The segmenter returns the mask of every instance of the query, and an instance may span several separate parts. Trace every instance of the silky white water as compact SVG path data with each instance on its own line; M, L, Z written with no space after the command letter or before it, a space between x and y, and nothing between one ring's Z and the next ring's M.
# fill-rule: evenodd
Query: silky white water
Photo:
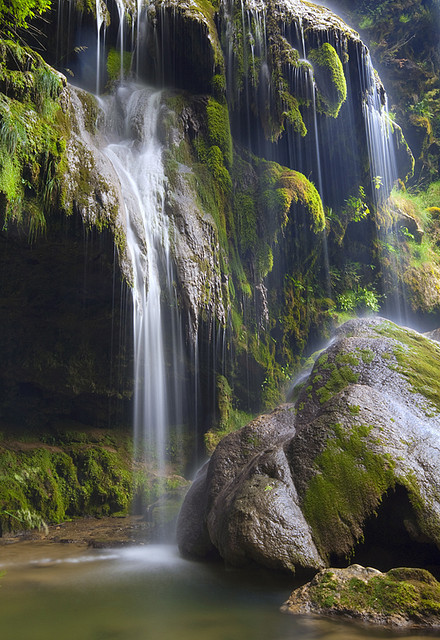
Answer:
M120 87L114 96L103 102L106 114L107 132L113 131L115 139L106 147L105 152L113 164L119 177L127 227L127 246L132 264L133 326L134 350L134 433L137 458L144 458L162 477L165 473L165 448L170 423L180 414L181 392L178 383L182 344L180 319L178 315L173 284L173 268L170 253L169 220L164 210L166 181L162 159L162 146L158 139L157 132L161 103L161 92L137 85L129 84ZM173 382L168 383L165 340L171 347ZM168 315L168 329L165 337L164 313ZM167 299L167 308L164 312L163 297Z

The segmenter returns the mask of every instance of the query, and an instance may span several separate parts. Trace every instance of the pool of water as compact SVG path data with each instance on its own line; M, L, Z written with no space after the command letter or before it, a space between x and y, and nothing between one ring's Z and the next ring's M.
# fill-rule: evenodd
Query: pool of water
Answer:
M197 563L182 559L174 546L149 545L113 550L97 550L74 547L70 545L21 543L0 548L0 571L5 572L0 581L0 636L2 640L291 640L354 640L404 637L408 640L426 639L426 635L405 635L330 621L310 616L297 617L279 613L279 607L295 585L270 574L226 570L223 566Z

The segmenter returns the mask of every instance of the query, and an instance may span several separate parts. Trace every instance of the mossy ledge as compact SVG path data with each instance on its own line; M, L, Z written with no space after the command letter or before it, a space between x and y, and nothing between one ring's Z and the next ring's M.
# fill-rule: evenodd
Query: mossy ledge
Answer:
M166 493L168 498L179 500L180 493L186 482L180 475L174 474L160 479L152 473L146 474L143 466L133 461L131 438L124 433L114 430L95 430L89 433L75 430L65 431L49 435L44 433L39 439L30 434L20 440L7 439L0 442L0 536L37 528L42 529L51 524L56 524L78 517L90 516L99 517L115 515L126 516L132 511L134 504L144 507L153 504Z

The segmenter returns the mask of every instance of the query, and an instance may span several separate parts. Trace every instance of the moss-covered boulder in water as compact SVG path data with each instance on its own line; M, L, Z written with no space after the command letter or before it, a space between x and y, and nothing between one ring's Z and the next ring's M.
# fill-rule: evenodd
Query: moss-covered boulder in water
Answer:
M267 566L288 569L313 569L334 564L345 565L349 556L385 570L409 560L417 566L440 566L440 504L439 500L440 390L438 372L440 365L440 349L436 343L411 330L401 328L385 319L352 320L340 328L332 345L319 357L299 394L297 402L255 422L220 442L206 470L204 493L207 500L199 510L192 507L192 517L197 514L195 527L205 535L228 563L239 564L255 561ZM188 534L191 528L186 521L178 533L180 547L184 553L190 553L197 541ZM180 519L184 523L188 510L184 505ZM195 500L190 490L186 502Z
M310 582L294 591L282 608L284 612L294 614L316 613L329 616L336 616L354 619L362 622L399 627L419 627L438 628L440 624L440 583L426 570L414 568L396 568L384 573L372 568L367 568L354 564L344 569L334 568L321 570Z

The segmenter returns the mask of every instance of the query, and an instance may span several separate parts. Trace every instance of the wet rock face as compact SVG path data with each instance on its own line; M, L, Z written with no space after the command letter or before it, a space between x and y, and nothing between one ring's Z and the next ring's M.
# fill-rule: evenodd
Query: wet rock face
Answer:
M129 424L131 413L128 405L132 392L129 338L121 327L123 297L119 284L113 290L113 274L118 275L118 266L115 262L113 239L109 233L85 232L80 216L71 216L52 225L45 235L30 245L27 238L10 227L8 236L0 236L0 278L3 297L0 313L3 330L0 337L2 364L0 375L0 417L6 433L36 432L46 434L46 442L63 430L124 425Z
M439 608L440 602L440 584L427 570L407 568L397 568L384 573L370 567L366 568L355 563L344 569L333 568L321 570L309 583L295 590L282 608L283 612L293 614L316 613L323 615L344 617L370 623L395 627L419 627L438 628L440 624Z
M349 321L339 329L334 342L318 359L294 406L288 405L267 416L261 416L246 427L221 441L197 486L197 494L190 489L186 502L193 505L191 518L184 504L180 517L178 540L183 554L204 556L203 548L194 553L197 546L195 530L201 530L227 562L238 566L253 560L266 566L291 570L312 569L335 563L343 565L349 554L370 559L374 545L379 567L385 570L396 564L396 558L407 557L424 566L432 565L436 571L440 562L440 505L438 499L439 481L438 477L440 433L440 391L436 373L440 364L440 349L435 343L410 330L403 329L386 320L375 318ZM391 517L395 535L401 539L401 546L388 544ZM196 510L194 504L203 496L204 503Z

